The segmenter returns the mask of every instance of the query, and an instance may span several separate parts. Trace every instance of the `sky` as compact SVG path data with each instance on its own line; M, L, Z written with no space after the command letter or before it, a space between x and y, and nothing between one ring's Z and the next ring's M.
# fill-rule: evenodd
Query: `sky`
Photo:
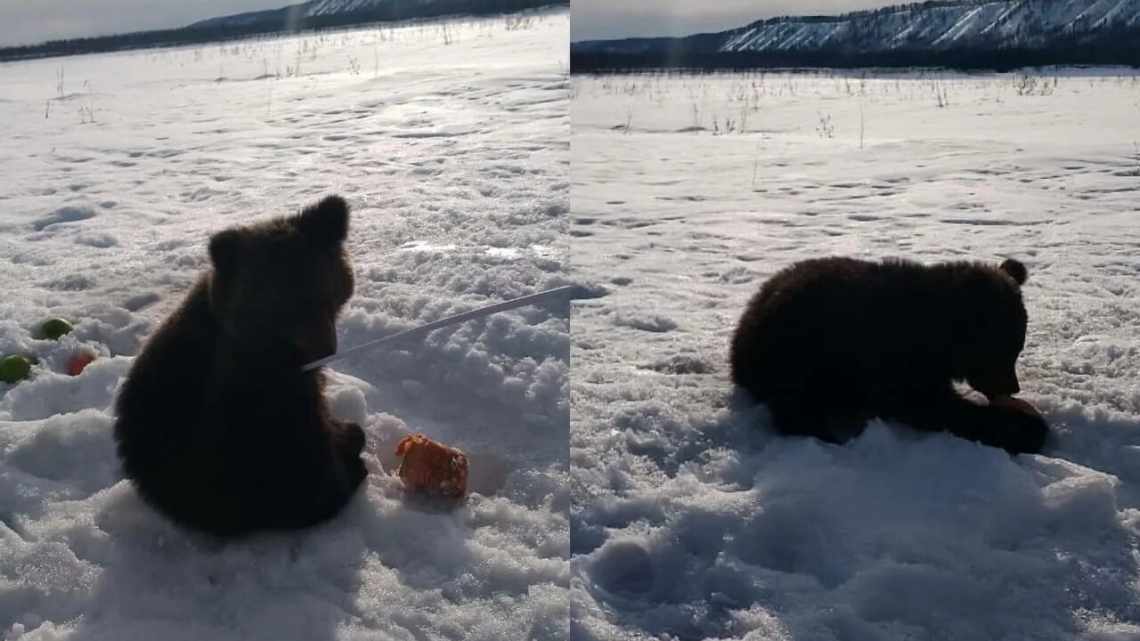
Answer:
M36 43L52 39L114 34L142 30L178 27L203 19L247 11L282 7L301 0L34 0L0 0L0 46Z
M740 26L759 19L787 15L827 15L905 3L906 0L706 0L700 3L688 0L571 0L572 41L641 36L670 36L719 31Z

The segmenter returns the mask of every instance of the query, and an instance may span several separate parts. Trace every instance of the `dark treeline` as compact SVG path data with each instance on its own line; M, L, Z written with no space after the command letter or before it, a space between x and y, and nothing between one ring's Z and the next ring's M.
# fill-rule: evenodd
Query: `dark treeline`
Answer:
M1140 67L1140 37L1135 36L1119 42L1033 48L1009 47L1005 48L944 50L914 50L850 53L838 51L764 52L706 52L679 50L659 50L636 53L597 51L571 51L571 73L609 73L638 72L655 69L726 70L742 70L764 68L817 67L840 68L881 67L940 67L953 69L1006 71L1019 68L1053 65L1118 65Z
M454 15L482 16L509 13L529 9L569 4L569 0L436 0L428 4L395 2L364 10L324 16L304 17L288 25L289 12L284 9L247 14L252 18L243 24L213 20L183 28L146 31L115 35L50 41L40 44L0 48L0 61L96 53L133 49L198 44L238 39L258 35L286 32L311 31L379 22L432 18Z

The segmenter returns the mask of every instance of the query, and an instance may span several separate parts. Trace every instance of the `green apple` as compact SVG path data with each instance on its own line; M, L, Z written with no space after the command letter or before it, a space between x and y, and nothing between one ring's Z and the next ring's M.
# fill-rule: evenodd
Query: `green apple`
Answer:
M15 383L28 377L31 367L31 363L27 357L20 355L8 355L0 360L0 381L7 383Z
M69 322L61 318L53 318L44 322L40 327L39 333L41 338L57 340L64 335L71 332L73 328Z

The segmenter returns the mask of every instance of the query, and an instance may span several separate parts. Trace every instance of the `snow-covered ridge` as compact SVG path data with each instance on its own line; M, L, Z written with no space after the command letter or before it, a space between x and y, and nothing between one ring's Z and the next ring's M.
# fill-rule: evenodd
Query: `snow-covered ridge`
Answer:
M210 28L243 27L265 20L279 20L284 16L288 20L296 20L301 18L324 17L361 13L388 8L395 4L392 0L311 0L297 4L293 4L276 9L240 13L212 18L192 24L192 28ZM414 0L414 4L419 5L431 4L436 0ZM413 4L406 1L400 4Z
M376 20L411 19L461 13L483 14L516 11L548 5L559 4L558 0L310 0L274 9L241 13L212 18L191 24L189 28L245 28L258 23L266 22L278 25L290 25L306 19L340 20L344 19L350 22Z
M306 17L329 15L344 14L375 9L394 4L392 0L314 0L300 5ZM401 4L410 4L425 5L432 4L435 0L413 0L409 3L408 0L404 0Z
M831 17L785 17L759 21L727 33L719 52L799 51L825 47L856 51L874 51L908 49L947 49L982 45L1036 46L1056 38L1116 29L1140 27L1140 0L1016 0L931 2L898 6Z

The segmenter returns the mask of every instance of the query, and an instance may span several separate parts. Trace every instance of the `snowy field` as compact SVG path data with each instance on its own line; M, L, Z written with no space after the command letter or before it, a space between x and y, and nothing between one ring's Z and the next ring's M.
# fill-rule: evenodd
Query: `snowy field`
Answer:
M1140 640L1140 76L1111 69L999 75L905 74L866 77L819 74L576 76L572 84L573 178L570 235L574 276L601 296L574 305L572 355L572 639L998 640ZM1016 457L947 435L922 435L879 421L845 447L771 435L765 410L747 402L728 380L727 345L745 303L767 276L796 260L826 255L920 260L1021 258L1028 266L1029 337L1019 364L1022 396L1040 408L1054 434L1045 454Z
M227 546L177 530L144 505L119 471L111 437L113 396L146 336L179 301L207 262L205 239L227 226L293 212L329 193L342 193L354 208L348 245L357 275L356 293L340 320L342 349L460 311L568 283L565 226L569 205L568 12L564 9L516 16L400 25L180 48L0 64L0 113L5 143L0 149L0 353L31 353L41 359L30 382L0 386L0 640L183 639L565 639L569 582L568 472L569 304L527 308L435 332L421 343L387 348L334 365L329 393L336 415L365 424L370 480L338 519L307 532L257 537ZM408 431L421 431L470 453L473 495L457 510L406 499L392 471L394 441ZM32 339L32 329L52 315L71 319L77 330L59 342ZM82 344L97 350L101 357L75 378L62 373L68 356Z

